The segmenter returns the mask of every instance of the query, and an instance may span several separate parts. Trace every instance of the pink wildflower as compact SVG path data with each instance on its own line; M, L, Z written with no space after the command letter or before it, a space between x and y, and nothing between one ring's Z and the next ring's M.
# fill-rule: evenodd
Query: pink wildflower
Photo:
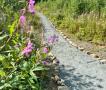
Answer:
M26 21L26 17L22 15L22 17L21 15L19 21L21 26L23 27L24 26Z
M35 11L34 6L29 4L28 9L30 13L35 13Z
M32 51L33 49L33 45L30 40L27 45L22 52L22 55L24 55L28 57Z
M29 12L33 13L34 15L35 11L34 6L35 1L34 0L30 0L29 3L28 8Z
M52 44L58 41L58 35L57 37L54 33L54 35L49 37L48 39L48 43Z
M29 4L34 5L35 1L36 0L29 0Z
M45 65L47 65L49 63L46 61L41 62Z
M44 53L48 53L49 51L47 47L44 47L43 51Z
M27 47L31 49L33 49L32 45L33 47L33 45L29 39L29 41Z

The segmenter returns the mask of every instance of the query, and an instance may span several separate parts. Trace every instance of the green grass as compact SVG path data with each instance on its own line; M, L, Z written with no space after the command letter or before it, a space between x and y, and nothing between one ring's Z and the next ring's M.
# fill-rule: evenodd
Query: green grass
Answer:
M104 0L100 1L102 0L48 0L46 1L45 1L38 3L37 8L40 12L41 11L50 18L50 19L59 30L61 30L67 34L68 33L69 33L75 37L80 40L89 41L93 42L94 43L101 44L105 44L106 42L106 1Z

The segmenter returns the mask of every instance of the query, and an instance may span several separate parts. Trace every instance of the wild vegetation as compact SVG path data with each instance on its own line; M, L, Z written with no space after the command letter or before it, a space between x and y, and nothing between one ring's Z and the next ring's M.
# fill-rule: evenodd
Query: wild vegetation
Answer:
M16 0L0 0L0 43L0 90L41 90L43 89L42 82L47 75L47 71L48 69L46 65L52 63L50 61L46 61L46 59L48 56L49 51L48 47L42 46L42 29L41 24L39 18L35 13L34 1L32 0L31 0L28 2L27 2L23 0L18 1ZM56 38L52 38L48 41L51 41L55 39Z
M44 12L50 19L55 25L59 30L61 30L69 36L73 36L78 38L80 40L89 41L98 44L105 44L106 42L106 0L40 0L39 4L37 5L37 9Z
M50 36L47 40L47 45L42 45L42 29L39 17L36 14L35 8L34 5L35 2L32 0L0 0L0 90L44 90L43 84L48 87L43 81L47 81L48 72L49 68L53 65L55 64L55 65L59 63L59 61L57 60L52 60L53 57L50 56L50 51L51 47L54 43L58 41L58 37L56 35ZM63 31L69 35L69 36L73 35L79 39L82 40L91 41L95 43L101 44L105 44L106 42L106 4L105 6L106 1L104 0L73 0L37 0L37 9L43 11L54 23L57 28Z

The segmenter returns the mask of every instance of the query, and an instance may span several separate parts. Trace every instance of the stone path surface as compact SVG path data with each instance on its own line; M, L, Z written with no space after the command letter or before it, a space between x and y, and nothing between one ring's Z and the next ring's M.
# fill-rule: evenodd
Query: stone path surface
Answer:
M60 68L59 72L60 76L64 81L65 85L69 87L68 88L67 90L106 90L106 65L99 64L99 62L89 56L83 52L82 52L76 48L70 45L67 40L66 40L57 32L56 31L54 27L47 18L48 17L46 17L42 14L41 13L37 13L39 16L41 20L42 24L44 28L44 36L46 41L48 37L55 34L59 36L59 40L58 43L56 43L53 47L52 52L57 58L58 60L59 58L60 64ZM92 62L93 61L95 62Z

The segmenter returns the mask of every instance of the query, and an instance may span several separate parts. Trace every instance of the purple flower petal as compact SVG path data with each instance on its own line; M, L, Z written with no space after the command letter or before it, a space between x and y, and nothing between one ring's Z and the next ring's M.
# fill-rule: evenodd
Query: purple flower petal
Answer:
M30 56L28 55L32 52L33 48L33 45L29 39L29 41L27 45L21 53L23 54L21 55Z
M54 35L49 37L48 39L48 43L52 44L58 41L58 35L57 37L54 33Z
M47 47L44 47L43 51L44 53L48 53L49 51Z
M22 15L23 16L20 16L19 22L20 20L20 25L23 27L24 26L26 21L26 17Z
M46 61L41 62L45 65L47 65L49 63Z
M34 5L35 1L31 0L29 2L28 9L30 13L34 14L35 12Z

